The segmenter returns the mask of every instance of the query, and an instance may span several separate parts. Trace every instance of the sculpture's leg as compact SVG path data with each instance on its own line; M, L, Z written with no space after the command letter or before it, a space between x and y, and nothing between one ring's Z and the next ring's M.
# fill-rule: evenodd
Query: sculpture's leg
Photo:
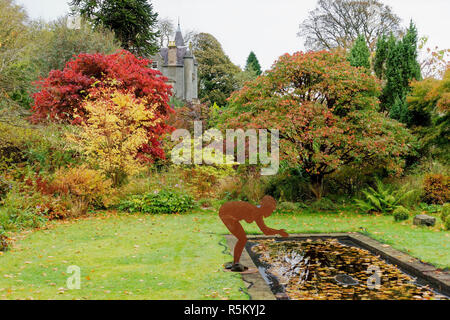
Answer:
M247 239L245 233L245 231L243 237L239 238L239 237L234 249L234 264L235 264L239 263L243 250L247 241Z
M234 251L234 259L233 263L235 264L239 263L240 258L243 250L247 241L247 239L245 231L239 222L233 219L231 219L223 218L222 220L225 225L229 230L237 239L238 240L235 246Z

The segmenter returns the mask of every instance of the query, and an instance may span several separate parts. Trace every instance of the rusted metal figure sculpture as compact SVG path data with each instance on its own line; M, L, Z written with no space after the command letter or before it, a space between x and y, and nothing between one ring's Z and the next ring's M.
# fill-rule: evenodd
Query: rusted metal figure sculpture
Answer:
M248 223L256 222L261 231L266 235L275 235L277 234L283 237L287 237L289 236L284 229L278 230L270 228L266 226L263 219L268 217L272 214L276 207L276 200L270 196L265 196L261 201L261 206L255 206L247 202L241 201L236 201L225 203L219 210L219 216L225 225L229 230L238 240L234 249L234 261L226 264L225 267L235 272L242 272L249 269L239 263L241 255L247 241L247 236L240 222L243 220Z

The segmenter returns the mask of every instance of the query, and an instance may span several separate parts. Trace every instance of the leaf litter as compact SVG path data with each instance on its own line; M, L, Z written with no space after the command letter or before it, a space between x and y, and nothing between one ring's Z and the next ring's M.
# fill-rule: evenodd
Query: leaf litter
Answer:
M286 294L291 300L399 300L403 299L412 300L427 300L442 299L449 300L444 296L439 294L427 286L418 285L413 278L404 273L394 265L389 264L377 256L363 249L339 243L336 239L296 241L277 241L270 239L256 241L256 245L252 246L252 251L258 255L259 260L269 266L267 271L277 278L279 283L283 286Z

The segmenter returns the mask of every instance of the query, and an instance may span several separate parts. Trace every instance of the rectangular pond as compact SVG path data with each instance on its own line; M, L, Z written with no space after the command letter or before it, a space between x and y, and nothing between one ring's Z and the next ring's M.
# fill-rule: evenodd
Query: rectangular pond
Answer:
M392 262L389 255L369 250L364 244L349 237L332 238L328 237L294 238L250 238L246 248L249 255L274 294L277 299L308 300L397 300L405 299L412 300L423 300L448 299L447 285L426 275L420 265L413 266L407 271Z

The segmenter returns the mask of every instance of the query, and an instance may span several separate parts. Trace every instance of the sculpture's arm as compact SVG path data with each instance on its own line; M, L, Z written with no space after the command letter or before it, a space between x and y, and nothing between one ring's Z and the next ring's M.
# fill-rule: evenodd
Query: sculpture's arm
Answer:
M279 230L270 228L266 226L264 222L262 217L260 215L255 221L262 232L266 235L274 235L279 234L280 236L287 237L289 236L285 231L284 229Z

